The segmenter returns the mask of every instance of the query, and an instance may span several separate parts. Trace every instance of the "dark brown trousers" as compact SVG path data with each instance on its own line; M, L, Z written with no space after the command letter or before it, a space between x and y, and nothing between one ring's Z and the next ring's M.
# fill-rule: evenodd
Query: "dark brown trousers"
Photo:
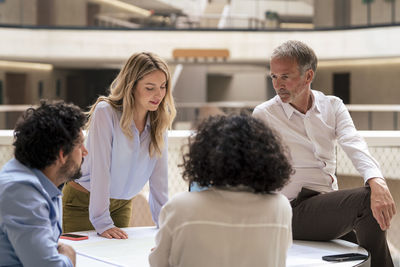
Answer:
M370 187L362 187L360 188L340 190L327 193L321 193L305 188L302 189L297 198L291 202L293 213L293 219L292 223L293 231L293 239L302 240L325 241L340 238L357 243L369 251L371 255L371 267L392 267L393 263L387 243L386 236L386 232L381 230L379 225L373 216L370 206ZM354 230L356 238L352 238Z

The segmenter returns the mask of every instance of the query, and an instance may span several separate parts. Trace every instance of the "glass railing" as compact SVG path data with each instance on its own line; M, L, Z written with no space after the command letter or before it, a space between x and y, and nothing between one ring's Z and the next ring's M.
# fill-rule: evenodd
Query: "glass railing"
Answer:
M173 125L173 130L189 130L194 129L199 122L208 117L213 115L234 114L244 113L251 114L255 106L261 103L261 101L223 101L219 102L196 102L176 103L177 111L177 116ZM370 105L350 104L346 106L352 117L355 125L358 130L380 131L385 130L393 131L400 130L400 105ZM21 113L32 105L0 105L0 129L12 129Z
M178 110L177 117L174 123L176 129L192 129L203 119L211 115L228 114L244 112L249 114L261 102L249 101L243 101L231 102L223 101L221 102L211 102L203 103L199 102L187 103L177 103L176 105ZM400 110L400 105L372 105L350 104L346 106L352 117L355 125L358 130L400 130L400 118L399 114Z

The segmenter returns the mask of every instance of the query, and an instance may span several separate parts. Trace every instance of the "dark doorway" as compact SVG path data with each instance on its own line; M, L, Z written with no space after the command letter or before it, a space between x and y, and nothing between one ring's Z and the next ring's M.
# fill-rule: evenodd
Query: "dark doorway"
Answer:
M208 74L207 77L207 102L219 101L223 101L226 97L229 92L229 88L232 80L232 76L230 75L218 74Z
M96 26L97 25L96 21L96 17L100 12L100 5L95 3L87 3L87 26L92 27Z
M54 25L54 0L37 0L37 25L40 26L49 26Z
M27 74L23 73L5 73L5 104L13 105L22 104L26 104L25 100L25 96L27 83ZM6 112L5 121L5 125L6 129L14 129L15 124L22 112Z
M271 99L271 98L275 97L276 93L276 92L273 86L272 78L268 75L267 78L266 82L267 90L267 99Z
M333 76L333 94L343 100L344 104L350 104L350 73L334 73Z
M334 3L334 23L335 27L346 27L350 26L351 10L351 1L345 0L335 0Z
M67 89L66 100L67 102L71 102L83 108L87 105L86 83L84 76L79 74L75 74L77 75L68 75L67 78L67 83L66 81Z
M83 109L83 110L87 111L89 106L93 104L99 95L108 95L108 89L112 81L114 80L118 73L118 70L84 70L76 71L72 74L67 76L66 91L67 89L66 100L67 102L71 102L77 105Z
M0 80L0 104L3 104L3 82L4 81Z

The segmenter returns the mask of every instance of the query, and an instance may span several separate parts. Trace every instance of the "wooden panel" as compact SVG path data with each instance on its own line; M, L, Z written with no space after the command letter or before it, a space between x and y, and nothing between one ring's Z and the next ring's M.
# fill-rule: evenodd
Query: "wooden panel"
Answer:
M173 52L173 57L176 58L221 58L225 59L229 57L230 53L228 49L174 49Z

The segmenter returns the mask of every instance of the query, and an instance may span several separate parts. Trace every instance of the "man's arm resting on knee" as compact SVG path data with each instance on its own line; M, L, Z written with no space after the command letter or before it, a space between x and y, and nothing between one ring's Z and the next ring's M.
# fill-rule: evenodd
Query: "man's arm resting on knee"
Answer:
M394 201L385 180L381 178L377 177L369 178L367 182L371 189L371 208L374 218L376 219L382 230L387 230L390 226L390 222L392 218L396 212Z

